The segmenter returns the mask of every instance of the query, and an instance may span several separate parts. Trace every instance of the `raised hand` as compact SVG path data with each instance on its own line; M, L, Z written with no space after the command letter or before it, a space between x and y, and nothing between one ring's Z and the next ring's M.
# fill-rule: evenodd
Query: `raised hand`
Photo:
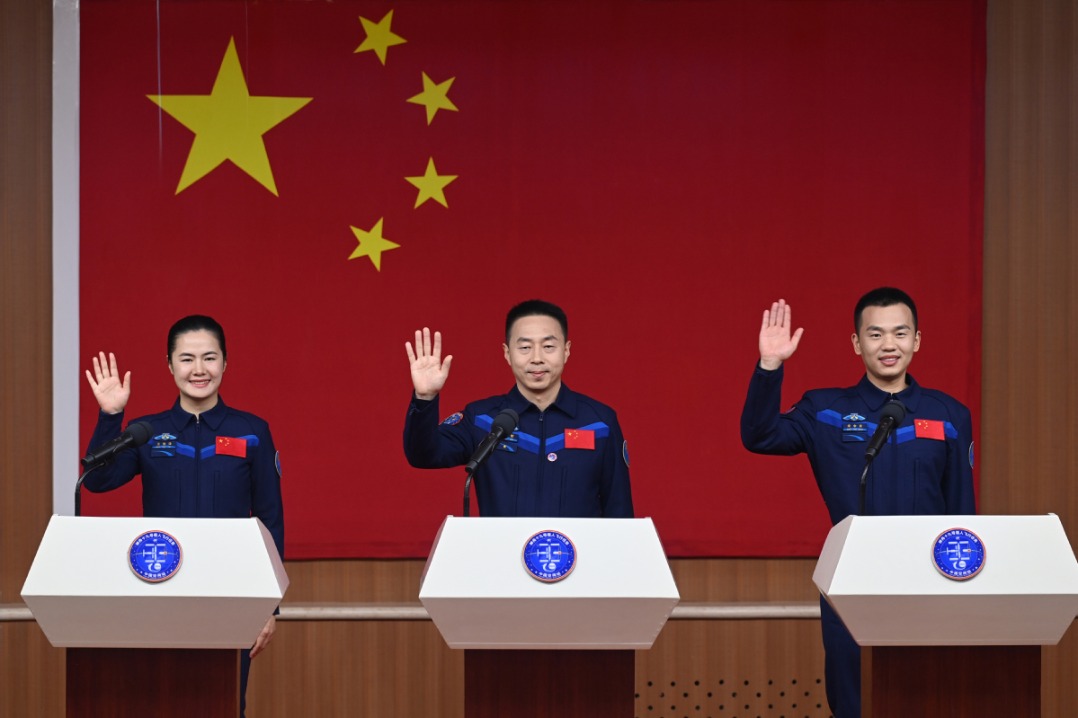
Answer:
M445 357L444 362L441 358L441 332L434 332L432 346L431 333L427 327L415 332L415 350L410 342L406 342L406 349L410 364L411 375L417 399L431 400L441 391L448 377L452 359L451 355Z
M130 371L126 372L121 381L115 356L110 351L107 362L105 352L100 352L98 357L93 358L93 374L87 369L85 374L102 411L111 414L116 414L123 411L130 397Z
M799 327L791 336L792 308L781 299L771 305L770 310L763 311L763 318L759 338L760 366L767 370L775 370L793 355L797 348L804 329Z

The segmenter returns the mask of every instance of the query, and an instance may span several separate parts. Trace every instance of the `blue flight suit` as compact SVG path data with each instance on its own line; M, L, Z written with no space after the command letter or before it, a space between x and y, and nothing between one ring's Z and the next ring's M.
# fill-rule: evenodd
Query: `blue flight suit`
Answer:
M194 518L259 518L269 531L280 555L284 558L284 519L278 459L268 424L257 416L228 407L220 397L215 407L196 416L182 409L178 399L170 410L135 420L149 422L153 428L152 438L140 448L121 451L110 464L92 471L85 479L83 486L93 492L109 491L128 483L138 474L142 475L143 516ZM96 448L120 435L124 415L100 413L88 450ZM216 453L218 436L246 440L245 457ZM241 650L241 703L245 705L245 694L250 662L249 651Z
M633 511L626 445L614 411L600 402L573 391L563 384L555 401L542 412L514 387L508 393L468 404L462 413L457 413L438 424L439 398L424 402L413 395L406 417L404 431L404 452L410 464L418 468L444 468L465 465L483 439L489 435L494 418L507 407L517 412L520 422L512 435L503 440L474 476L480 515L491 517L528 516L633 518ZM585 438L593 440L593 448L566 448L566 430L584 430Z
M768 372L757 364L748 391L741 419L742 444L753 453L780 455L806 454L833 524L860 512L860 477L865 465L865 447L876 428L881 408L894 397L906 407L906 415L873 462L866 483L865 515L974 515L973 444L971 414L964 405L942 392L923 388L907 374L907 387L896 395L880 390L865 376L854 388L809 390L791 410L780 414L783 368ZM861 715L860 649L835 612L821 597L827 699L836 718L855 718ZM918 431L917 420L929 420Z

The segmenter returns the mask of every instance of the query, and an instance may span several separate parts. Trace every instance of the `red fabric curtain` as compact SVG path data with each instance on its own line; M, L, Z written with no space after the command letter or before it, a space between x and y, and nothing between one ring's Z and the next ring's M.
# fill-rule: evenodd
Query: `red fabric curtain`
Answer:
M290 558L425 556L443 515L460 512L463 472L412 470L402 456L401 429L411 388L404 345L422 325L440 329L455 363L440 407L445 415L513 385L501 348L505 310L520 300L540 296L569 311L573 352L564 377L569 385L617 408L628 441L637 514L654 518L669 554L681 556L815 555L830 524L805 459L751 456L739 444L738 417L754 362L760 313L779 296L789 301L806 336L787 370L784 402L791 404L809 387L854 384L864 371L850 344L853 305L860 293L884 283L904 287L918 302L924 342L911 371L922 384L948 391L979 413L985 18L984 1L858 2L417 1L405 3L86 0L81 6L81 357L112 350L134 378L127 419L168 408L177 394L165 362L167 327L186 313L209 313L225 325L230 353L221 393L227 403L267 418L281 453ZM86 514L138 514L138 481L117 492L84 498ZM97 418L93 395L85 386L80 402L83 443Z

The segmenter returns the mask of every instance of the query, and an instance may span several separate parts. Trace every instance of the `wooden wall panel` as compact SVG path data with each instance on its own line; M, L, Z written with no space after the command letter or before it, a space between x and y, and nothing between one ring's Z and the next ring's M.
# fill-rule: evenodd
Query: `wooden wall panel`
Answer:
M51 512L51 87L52 17L50 0L21 0L0 3L0 582L0 603L18 603L21 587ZM57 718L63 714L64 652L50 647L37 625L30 623L0 624L0 716L35 716Z
M651 650L637 652L636 684L637 696L635 714L637 718L662 718L742 716L785 716L803 718L825 718L829 715L823 678L823 655L819 621L807 620L783 621L670 621Z
M1078 187L1078 9L1071 0L993 0L988 3L987 32L985 246L984 250L984 336L981 465L981 512L1013 514L1054 512L1059 515L1074 545L1078 543L1078 453L1073 449L1078 432L1078 386L1073 373L1078 339ZM1078 715L1078 636L1073 628L1059 646L1043 651L1042 710L1044 716Z
M248 688L248 714L260 718L290 718L294 716L317 716L324 718L363 716L384 716L426 718L463 718L463 653L449 650L431 622L279 622L276 638L266 652L254 659Z

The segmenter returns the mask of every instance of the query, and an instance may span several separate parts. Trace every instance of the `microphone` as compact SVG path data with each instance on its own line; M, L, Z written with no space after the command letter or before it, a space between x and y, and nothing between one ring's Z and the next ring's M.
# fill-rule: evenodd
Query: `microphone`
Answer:
M505 409L494 418L490 434L481 443L465 466L466 473L473 474L477 469L490 455L502 439L513 431L517 424L519 418L517 413L511 409Z
M877 428L870 440L866 449L866 458L865 465L860 478L859 489L859 515L865 515L865 504L867 475L872 462L877 455L891 433L904 419L906 412L904 405L896 399L892 399L884 405Z
M125 431L118 437L89 452L81 461L82 465L89 470L107 464L121 451L129 447L133 448L146 444L153 432L152 426L149 422L141 421L129 425Z
M467 518L470 514L470 487L474 474L478 468L490 455L505 436L512 433L517 424L519 418L517 413L511 409L504 409L494 419L492 423L492 430L479 446L465 466L467 476L464 487L463 506L463 516Z
M893 430L903 421L906 413L905 407L900 401L892 399L883 407L879 423L875 432L869 442L865 453L866 461L870 462L875 458Z

